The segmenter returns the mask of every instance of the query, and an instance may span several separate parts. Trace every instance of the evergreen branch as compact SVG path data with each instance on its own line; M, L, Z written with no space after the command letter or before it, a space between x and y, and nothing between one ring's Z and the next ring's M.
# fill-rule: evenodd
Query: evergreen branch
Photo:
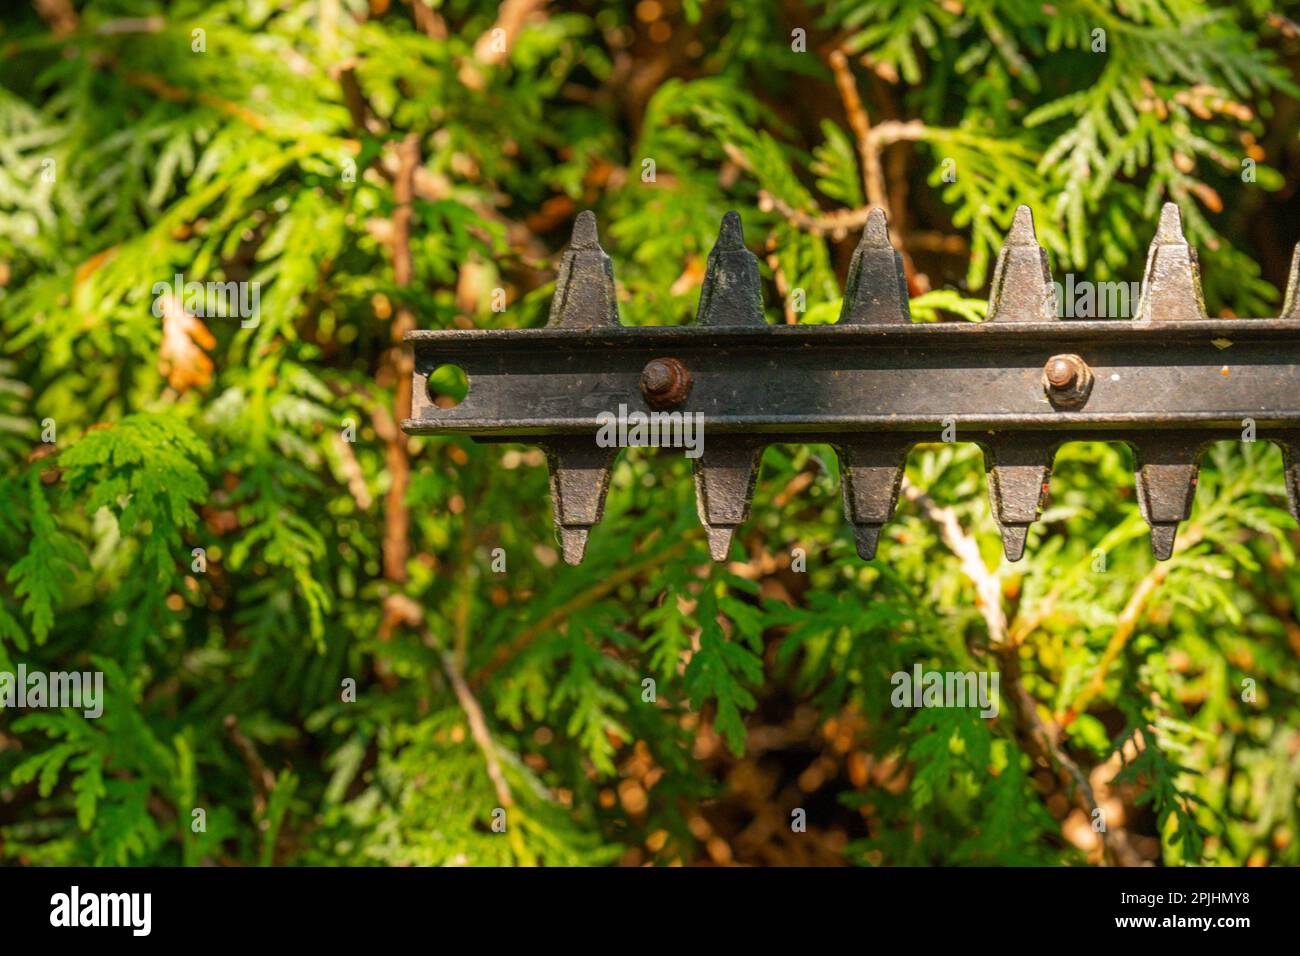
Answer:
M1080 804L1091 819L1098 806L1090 781L1078 765L1060 746L1061 727L1040 715L1038 702L1024 685L1018 648L1008 640L1007 620L1002 605L1002 586L1000 576L985 565L975 538L963 529L953 508L941 506L909 482L904 484L903 495L911 502L919 505L940 529L942 540L959 560L962 571L975 586L977 606L987 625L991 649L1000 663L1017 723L1023 728L1043 759L1053 761L1074 779ZM1108 845L1106 832L1102 831L1103 847Z
M1032 612L1027 612L1022 604L1010 631L1010 643L1020 645L1042 626L1069 592L1075 587L1091 565L1086 563L1076 563L1055 576L1051 589L1035 606ZM1104 553L1110 553L1114 547L1145 533L1145 524L1135 514L1131 520L1113 529L1096 546Z
M1134 589L1119 616L1115 627L1095 672L1089 681L1080 691L1060 719L1062 726L1069 726L1102 691L1110 668L1118 658L1144 616L1153 598L1176 564L1175 559L1155 563ZM1190 522L1176 540L1175 555L1186 551L1202 540L1205 531L1201 522Z
M678 557L698 542L702 532L697 531L683 536L674 544L640 561L626 567L553 609L520 632L510 643L499 648L488 662L470 678L470 687L478 688L503 666L518 655L540 636L550 631L574 613L595 603L614 591L623 584Z
M223 114L239 120L261 134L271 129L271 122L263 116L239 104L203 91L194 91L178 87L155 75L127 69L123 74L123 79L128 83L173 103L198 102Z

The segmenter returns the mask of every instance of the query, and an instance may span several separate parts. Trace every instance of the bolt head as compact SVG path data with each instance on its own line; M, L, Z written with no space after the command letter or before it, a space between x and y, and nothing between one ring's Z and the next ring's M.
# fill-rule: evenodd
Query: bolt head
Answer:
M657 408L666 408L681 404L686 398L691 386L691 378L689 373L679 360L672 358L657 358L647 363L641 374L641 390L648 403Z
M1052 404L1059 408L1075 408L1085 403L1091 390L1093 378L1092 373L1085 361L1078 354L1057 354L1049 358L1044 367L1042 377L1042 386Z
M671 388L674 380L673 369L665 360L656 359L648 363L645 367L642 374L642 387L646 392L654 394L664 394Z
M1075 380L1079 371L1074 363L1067 356L1057 356L1048 361L1045 373L1049 384L1055 388L1068 388Z

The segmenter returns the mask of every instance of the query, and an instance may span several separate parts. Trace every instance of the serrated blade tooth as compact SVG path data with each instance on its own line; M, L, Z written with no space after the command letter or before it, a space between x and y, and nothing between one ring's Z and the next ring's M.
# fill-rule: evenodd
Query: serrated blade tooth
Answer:
M1178 527L1178 522L1159 524L1150 524L1150 538L1153 554L1158 561L1165 561L1170 559L1173 555Z
M1037 242L1031 209L1022 204L1016 210L1012 226L996 262L989 303L988 321L1039 322L1059 319L1047 252Z
M865 561L874 558L881 529L891 518L897 501L908 453L914 441L902 435L880 434L869 436L863 440L839 445L837 453L841 463L843 506L846 519L852 523L858 552Z
M878 206L870 211L862 236L854 252L850 263L839 324L886 323L910 324L909 298L902 256L890 243L885 214Z
M710 326L765 325L758 260L745 246L740 216L735 211L724 214L717 240L708 257L697 313L697 323Z
M735 531L734 527L726 526L724 527L706 527L706 532L711 558L716 562L723 562L727 560Z
M565 436L548 439L543 447L547 455L555 526L565 562L573 566L582 563L590 528L598 523L602 515L612 465L617 449L601 447L589 436Z
M869 561L874 559L883 525L879 524L856 524L852 526L857 554L863 560Z
M1000 530L1006 558L1009 562L1019 562L1023 556L1030 527L1029 523L1021 525L1001 525Z
M1286 319L1300 319L1300 243L1294 249L1284 301L1280 317Z
M1150 247L1142 286L1138 317L1139 321L1168 321L1205 319L1206 315L1200 280L1197 253L1186 240L1182 228L1181 215L1175 203L1164 204L1157 232Z
M1139 444L1132 443L1135 459L1135 472L1139 506L1151 529L1151 541L1153 552L1158 560L1167 560L1172 556L1178 523L1190 517L1199 467L1199 453L1204 440L1173 435L1167 437L1146 439Z
M1275 441L1282 451L1284 464L1284 475L1290 510L1293 517L1300 521L1300 431L1286 432Z
M715 561L726 561L734 532L748 517L763 445L761 441L745 436L726 436L712 439L703 453L693 464L698 515L708 534L711 554Z
M983 443L992 513L1001 531L1007 560L1013 562L1022 558L1029 529L1045 504L1057 440L1045 435L1000 433Z
M612 264L609 257L600 246L595 215L587 210L580 213L575 222L570 244L561 259L547 324L551 327L594 328L620 325Z
M589 527L564 527L557 527L557 534L561 547L563 558L566 564L576 566L582 563L584 557L589 535Z

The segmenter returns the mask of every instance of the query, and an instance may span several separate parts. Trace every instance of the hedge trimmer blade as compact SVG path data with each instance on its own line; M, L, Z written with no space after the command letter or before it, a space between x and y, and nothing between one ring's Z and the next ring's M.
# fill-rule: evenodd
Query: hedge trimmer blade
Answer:
M698 509L715 560L725 560L733 535L748 515L762 449L770 443L830 443L841 460L845 517L852 523L859 555L870 560L896 504L907 454L914 444L936 440L973 441L984 451L992 507L1009 561L1021 558L1030 526L1041 512L1056 448L1070 440L1124 441L1133 450L1139 503L1158 560L1171 557L1178 525L1190 515L1201 450L1217 440L1240 440L1246 426L1283 449L1292 514L1300 503L1300 249L1280 319L1207 319L1195 251L1184 238L1177 206L1166 204L1150 249L1135 318L1127 321L1060 320L1046 252L1037 241L1029 208L1020 206L996 264L986 322L912 324L901 259L890 243L883 212L873 209L851 262L841 315L834 325L772 325L765 323L757 258L745 247L738 214L727 213L708 261L694 326L638 328L620 326L611 261L599 244L593 213L580 213L560 267L548 324L540 329L415 331L407 335L415 350L414 397L407 432L538 443L548 455L556 527L566 562L580 563L590 530L599 521L616 448L596 442L603 422L622 407L646 416L701 415L707 439L693 465ZM470 381L469 395L456 407L441 408L427 392L429 374L444 363L461 367Z

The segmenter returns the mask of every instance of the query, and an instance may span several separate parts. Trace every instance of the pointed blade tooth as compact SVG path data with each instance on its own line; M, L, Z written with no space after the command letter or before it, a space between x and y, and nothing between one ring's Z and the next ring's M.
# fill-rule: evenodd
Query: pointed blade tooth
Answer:
M906 279L901 255L890 243L884 211L874 207L869 214L862 236L851 258L839 324L886 323L909 324L911 320Z
M763 445L760 441L743 435L714 438L700 457L694 460L694 476L699 517L708 534L711 553L715 561L725 561L735 529L747 519L755 485Z
M1300 521L1300 431L1285 432L1275 443L1279 445L1283 455L1285 480L1290 510L1293 517Z
M1030 434L1003 433L995 435L984 444L989 492L993 515L1001 530L1007 560L1013 562L1022 558L1030 525L1035 521L1046 501L1049 479L1057 441L1050 436Z
M865 440L842 444L836 449L841 463L844 517L853 525L858 554L865 560L871 560L874 556L882 526L890 520L896 504L903 476L907 455L913 443L912 439L895 434L868 435Z
M1016 211L1011 229L997 259L990 295L988 321L1031 322L1053 321L1059 319L1047 252L1038 243L1029 206L1021 205Z
M1020 525L1001 525L1000 530L1006 559L1010 562L1019 562L1023 556L1030 527L1029 523Z
M1169 321L1205 319L1206 315L1200 280L1197 254L1184 237L1180 214L1176 203L1167 203L1163 207L1157 232L1150 247L1142 286L1138 317L1139 321Z
M876 554L879 540L883 525L877 524L854 524L853 528L856 550L860 558L867 561L873 560Z
M575 222L570 244L561 259L548 319L548 327L595 328L620 325L611 259L599 245L595 215L588 210L580 213Z
M581 565L584 557L590 530L585 527L559 527L557 530L564 562L571 566Z
M716 562L723 562L727 560L735 531L735 527L706 527L706 533L711 557Z
M1190 517L1199 468L1198 457L1205 440L1179 436L1170 436L1156 439L1149 439L1134 447L1137 490L1140 509L1151 529L1152 548L1158 560L1166 560L1172 555L1178 523Z
M550 486L556 530L565 562L575 566L582 561L591 527L598 523L601 517L616 449L599 447L590 436L567 436L548 439L545 446L550 474Z
M1293 256L1287 284L1284 302L1280 315L1283 319L1300 319L1300 244L1298 244L1293 251Z
M712 326L765 325L758 260L745 246L740 217L733 211L724 215L716 244L709 254L697 312L697 323Z
M1154 524L1150 525L1150 539L1153 554L1158 561L1165 561L1170 559L1173 554L1178 527L1178 522L1170 523Z

